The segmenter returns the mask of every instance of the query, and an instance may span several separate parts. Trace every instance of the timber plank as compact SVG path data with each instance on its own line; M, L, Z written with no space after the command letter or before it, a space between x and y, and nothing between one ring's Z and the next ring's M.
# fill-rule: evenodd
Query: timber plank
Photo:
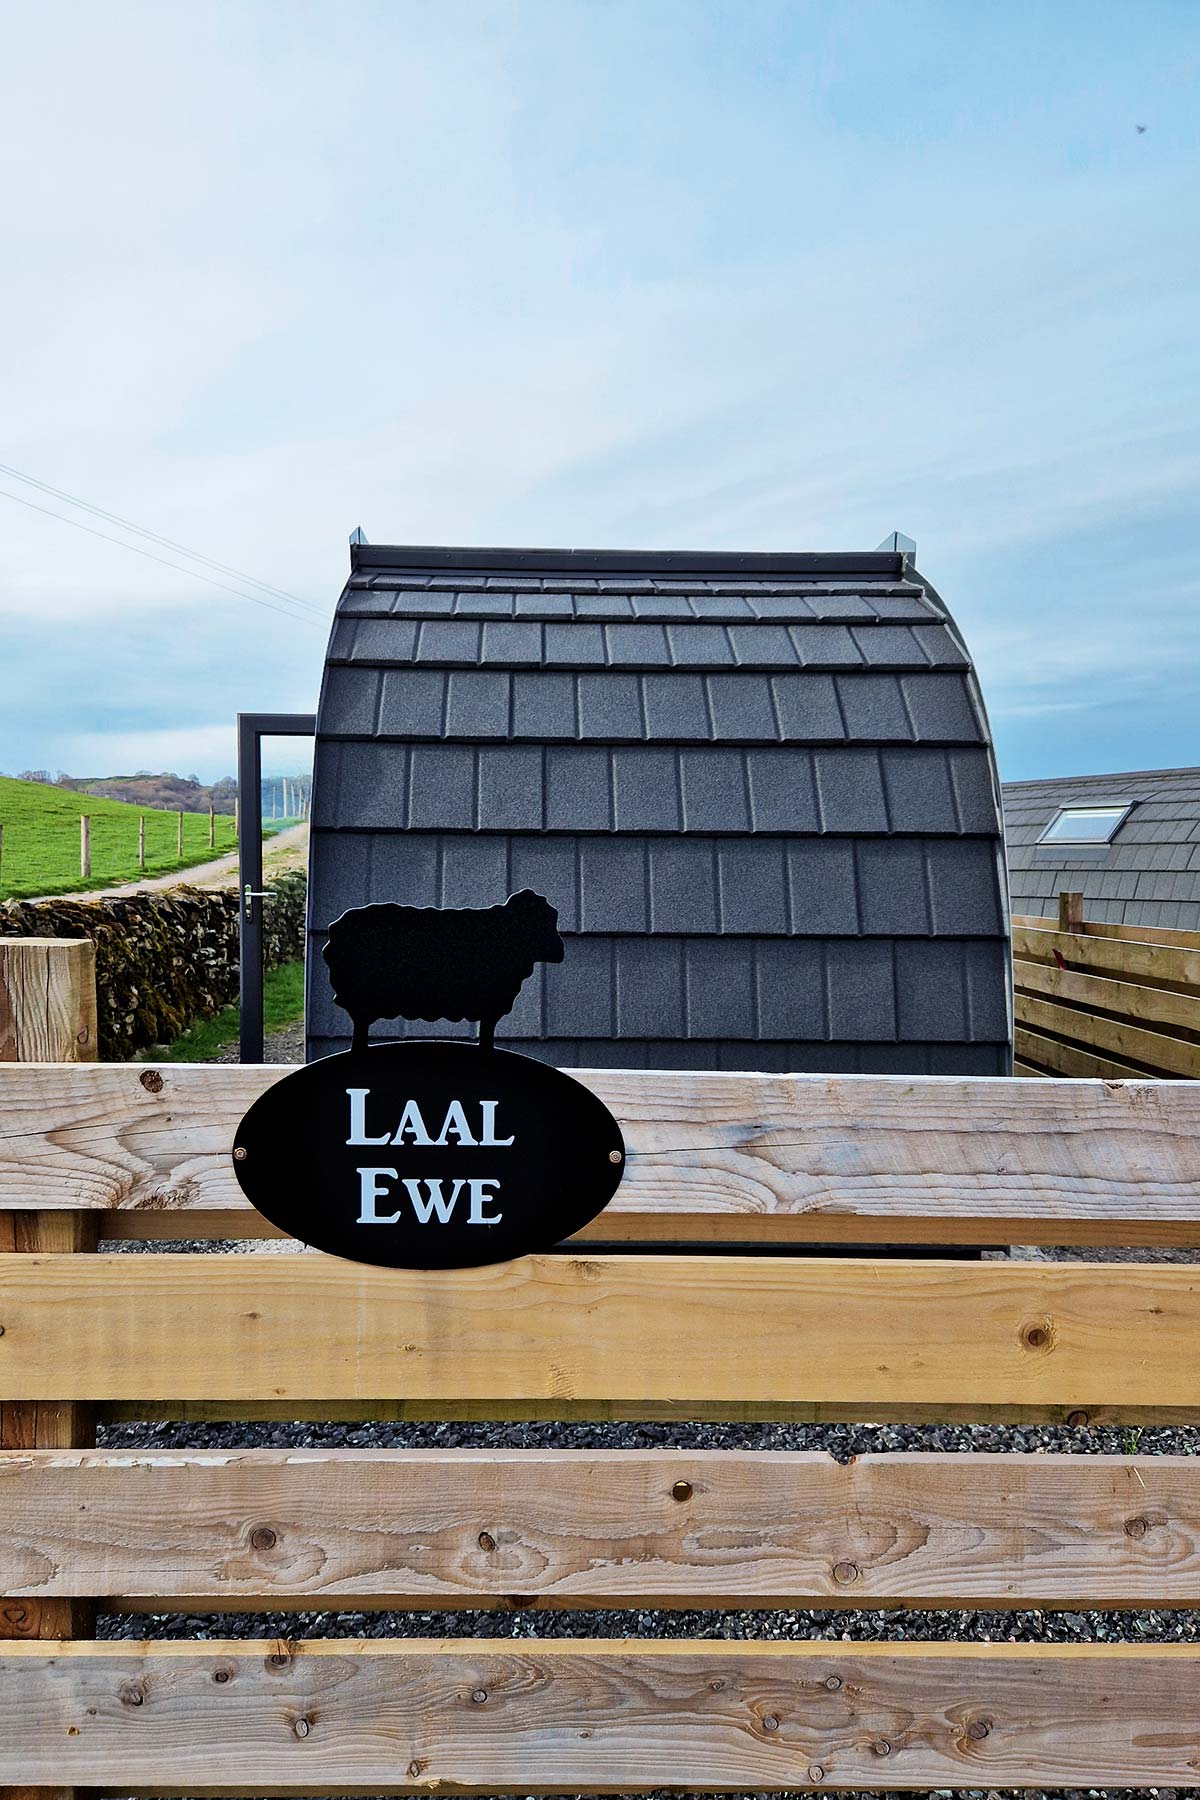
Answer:
M1166 945L1098 937L1084 933L1067 934L1014 924L1012 936L1013 954L1016 959L1053 963L1056 949L1068 964L1077 964L1088 971L1122 980L1161 982L1200 991L1200 949L1185 950Z
M1186 1082L1121 1089L1005 1078L835 1077L584 1071L581 1077L618 1115L629 1147L628 1173L611 1204L579 1239L791 1243L1200 1243L1200 1090ZM35 1205L102 1212L105 1235L261 1235L266 1227L236 1185L229 1156L236 1124L252 1101L287 1071L276 1068L99 1065L26 1067L0 1069L6 1131L0 1138L0 1209Z
M1131 980L1118 980L1019 958L1014 964L1014 979L1018 989L1074 1004L1095 1008L1155 1028L1177 1027L1192 1032L1200 1032L1200 996L1180 993L1170 989L1144 987Z
M94 944L90 939L0 938L0 1063L95 1062L98 1055L98 1033Z
M333 1400L383 1397L451 1403L533 1401L553 1418L560 1403L581 1399L671 1403L1014 1406L1200 1408L1200 1267L1154 1264L1122 1265L680 1256L535 1256L480 1269L440 1271L387 1270L312 1254L257 1257L165 1254L138 1257L0 1256L0 1396L108 1400Z
M56 1780L156 1794L483 1793L860 1789L1195 1786L1200 1765L1200 1650L1192 1646L965 1645L628 1641L480 1643L476 1641L186 1642L13 1647L0 1661L0 1731L8 1772L29 1784Z
M1192 1458L905 1454L867 1455L841 1465L824 1453L632 1451L35 1451L0 1457L0 1591L28 1597L101 1596L129 1611L349 1606L491 1607L668 1607L782 1606L1077 1607L1193 1606L1200 1602L1200 1469Z
M1190 950L1200 950L1200 933L1178 929L1121 924L1084 920L1080 928L1083 935L1100 939L1106 938L1126 942L1141 942ZM1014 927L1059 932L1059 923L1057 917L1026 915L1014 915L1011 922Z
M1015 1045L1018 1053L1041 1065L1057 1077L1097 1079L1105 1081L1146 1081L1146 1073L1129 1065L1027 1029L1020 1022L1020 995L1016 995L1017 1019L1015 1033Z
M1195 1043L1114 1019L1097 1016L1018 992L1015 1005L1017 1020L1033 1028L1052 1032L1110 1054L1179 1076L1200 1079L1200 1043Z

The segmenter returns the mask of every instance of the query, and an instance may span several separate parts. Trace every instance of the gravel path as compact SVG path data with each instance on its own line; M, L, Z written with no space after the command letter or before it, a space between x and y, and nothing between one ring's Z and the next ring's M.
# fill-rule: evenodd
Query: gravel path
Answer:
M205 863L127 884L98 888L70 894L69 898L83 900L132 896L141 892L162 891L181 885L205 888L222 888L236 885L238 857L236 852L230 852ZM264 876L280 873L286 867L306 864L309 826L305 823L285 829L263 843Z
M840 1610L534 1611L324 1612L133 1617L102 1614L96 1635L108 1639L169 1637L332 1637L393 1638L440 1636L532 1642L544 1638L648 1637L786 1640L1083 1643L1119 1640L1143 1643L1200 1643L1200 1611L1137 1610L1116 1612ZM687 1449L823 1450L840 1460L875 1451L1113 1454L1200 1454L1200 1428L1147 1428L1135 1435L1121 1428L821 1425L434 1423L380 1424L168 1423L102 1425L98 1442L119 1448L344 1447L434 1448L487 1447L602 1449L671 1446ZM1012 1254L1024 1259L1196 1261L1197 1252L1018 1250ZM280 1063L303 1060L303 1027L297 1024L267 1040L266 1061ZM1133 1800L1134 1790L1053 1790L1074 1800ZM973 1800L1018 1800L1014 1790L962 1789ZM879 1789L875 1800L903 1800L899 1791ZM278 1246L246 1244L235 1246L255 1254ZM634 1800L679 1800L656 1792ZM1175 1800L1176 1790L1162 1788L1158 1800ZM237 1061L235 1048L219 1060Z

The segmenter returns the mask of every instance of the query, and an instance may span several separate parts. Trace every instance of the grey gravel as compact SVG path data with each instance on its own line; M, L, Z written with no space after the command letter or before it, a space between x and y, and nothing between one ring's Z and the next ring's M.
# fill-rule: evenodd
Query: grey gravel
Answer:
M854 1641L1078 1643L1082 1642L1200 1643L1200 1611L1155 1609L1110 1612L842 1610L557 1611L532 1609L526 1611L233 1613L201 1616L101 1614L96 1636L109 1640L169 1637L401 1638L437 1636L516 1641L602 1637ZM430 1448L478 1447L603 1449L672 1446L682 1449L823 1450L841 1460L876 1451L1187 1455L1200 1453L1200 1426L1144 1429L941 1425L821 1425L678 1423L405 1423L401 1424L128 1422L100 1426L98 1444L121 1448L345 1447ZM1038 1248L1015 1251L1024 1260L1197 1261L1195 1251L1057 1251ZM1053 1789L1068 1800L1118 1800L1146 1793L1164 1800L1195 1790ZM268 1040L267 1062L300 1061L304 1050L302 1026ZM1029 1800L1036 1790L962 1789L969 1800ZM633 1800L678 1800L678 1793L655 1790ZM259 1254L277 1245L230 1244L223 1247ZM900 1790L879 1789L873 1800L901 1800ZM726 1800L755 1800L748 1789ZM122 1243L125 1253L154 1247ZM215 1245L163 1246L212 1250Z

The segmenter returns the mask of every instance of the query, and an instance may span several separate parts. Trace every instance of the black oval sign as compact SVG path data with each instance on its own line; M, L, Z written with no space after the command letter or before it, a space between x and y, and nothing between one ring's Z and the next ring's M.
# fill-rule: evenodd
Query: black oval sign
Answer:
M317 1249L362 1262L414 1268L470 1267L549 1249L593 1219L613 1196L624 1170L625 1146L619 1126L605 1105L581 1084L550 1065L517 1054L459 1043L419 1041L382 1045L334 1055L297 1070L266 1091L245 1114L234 1141L234 1168L243 1193L273 1224Z

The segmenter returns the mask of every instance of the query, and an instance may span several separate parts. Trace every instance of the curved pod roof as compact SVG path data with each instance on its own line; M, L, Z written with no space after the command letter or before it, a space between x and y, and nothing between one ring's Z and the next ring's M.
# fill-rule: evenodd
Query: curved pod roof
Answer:
M385 899L418 905L490 905L525 885L550 897L568 945L564 964L535 970L497 1040L563 1065L1002 1074L1010 1068L1008 930L997 779L985 715L965 648L942 603L902 554L756 555L428 549L357 545L331 637L318 717L312 824L308 1022L310 1056L346 1044L349 1021L333 1006L319 950L329 923L349 906ZM472 1027L394 1022L376 1036L466 1036Z

